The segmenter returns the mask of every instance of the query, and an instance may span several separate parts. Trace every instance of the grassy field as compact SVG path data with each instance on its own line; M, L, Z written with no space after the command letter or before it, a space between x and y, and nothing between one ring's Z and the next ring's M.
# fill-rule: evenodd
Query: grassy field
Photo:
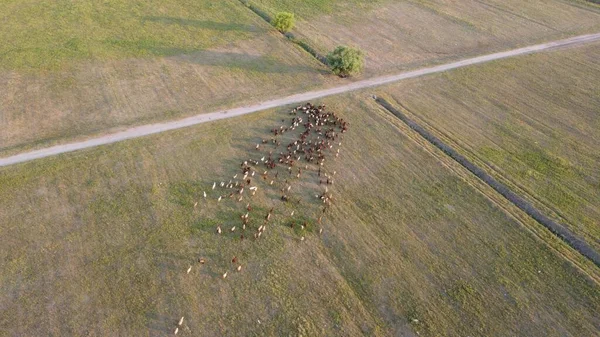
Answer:
M600 322L600 290L597 270L571 256L580 269L560 257L573 253L549 234L545 244L524 225L528 220L447 159L365 98L366 92L326 100L329 107L350 122L350 130L345 136L340 157L325 168L337 171L332 212L325 218L323 234L307 233L305 242L299 242L300 233L282 225L289 220L279 205L272 226L258 242L214 234L216 224L232 222L241 213L233 201L217 203L211 182L226 179L238 171L240 161L256 154L253 146L288 114L283 110L266 112L0 169L0 271L0 335L139 335L162 336L172 332L179 317L186 316L180 335L276 336L289 335L354 336L358 335L455 336L593 336ZM311 206L308 196L319 190L314 181L304 180L292 194ZM259 193L252 202L256 207L280 204L271 194ZM230 261L235 254L245 266L241 273L233 272ZM201 256L208 260L202 267L193 262ZM231 274L225 281L219 276L227 269ZM209 201L202 199L202 191L209 191ZM312 214L298 214L311 220Z
M252 0L269 13L285 10L293 12L298 16L296 35L306 40L320 53L326 54L339 44L355 45L365 51L366 63L364 77L386 74L401 70L514 47L590 32L600 31L600 7L578 1L553 0L549 1L491 0L443 1L418 0L410 1L344 1Z
M201 1L56 1L43 3L39 1L5 1L0 4L0 15L4 18L0 38L0 94L0 154L4 155L77 137L102 133L125 126L175 118L255 102L338 82L334 77L328 76L325 68L302 50L284 39L266 23L237 1Z
M597 167L600 162L600 119L597 112L600 101L600 63L596 56L600 51L600 43L586 46L521 57L468 68L388 87L380 92L388 94L407 109L422 125L453 144L474 160L485 164L493 175L507 182L596 248L600 250L600 172Z
M295 92L343 83L305 52L285 39L239 1L131 1L115 0L102 2L84 1L75 2L57 1L47 3L32 0L23 2L7 1L0 4L0 11L4 16L0 50L0 119L4 131L0 135L0 155L4 156L30 149L113 131L128 126L176 118L259 101ZM600 9L578 1L480 1L333 1L259 0L253 2L271 14L279 10L292 10L299 18L296 34L324 54L340 43L356 45L366 51L367 65L364 77L388 73L531 43L600 30Z

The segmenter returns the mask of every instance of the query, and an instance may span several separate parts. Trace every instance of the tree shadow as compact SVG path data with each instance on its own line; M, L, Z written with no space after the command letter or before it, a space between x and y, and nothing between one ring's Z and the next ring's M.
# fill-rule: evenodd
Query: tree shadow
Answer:
M235 31L258 32L262 32L266 29L256 26L237 23L234 22L228 23L209 21L163 16L146 16L142 17L142 21L148 21L170 25L176 25L194 27L213 30L224 31Z
M268 74L286 74L309 73L316 73L324 75L329 74L327 70L307 65L288 64L281 61L270 56L256 55L241 53L216 51L190 47L179 47L169 46L158 41L149 39L135 40L127 40L109 39L104 41L108 45L114 48L129 50L137 54L146 55L168 57L172 57L176 60L193 64L224 68L258 72Z
M178 59L191 63L210 66L254 71L269 74L302 73L327 73L319 68L305 65L288 64L269 56L253 55L243 53L223 52L203 50L191 54L181 55Z

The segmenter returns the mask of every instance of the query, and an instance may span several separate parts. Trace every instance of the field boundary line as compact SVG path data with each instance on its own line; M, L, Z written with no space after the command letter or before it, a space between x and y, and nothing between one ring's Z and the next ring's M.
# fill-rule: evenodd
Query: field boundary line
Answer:
M318 61L329 68L329 64L326 57L317 52L317 51L304 40L297 38L294 34L290 32L284 33L278 31L291 42L297 45L312 56ZM265 21L271 26L273 18L267 13L260 8L253 4L248 0L239 0L242 4Z
M526 200L515 193L504 184L498 181L438 138L430 133L393 106L383 98L375 98L376 102L399 119L433 145L442 151L492 188L513 204L565 242L574 249L591 261L600 268L600 254L585 242L568 229L545 215Z
M56 155L113 143L191 126L199 124L243 115L269 109L308 101L325 97L388 84L404 80L447 71L468 66L512 57L540 52L551 49L600 41L600 33L577 36L565 39L474 57L440 65L389 75L362 80L331 88L305 92L291 95L283 98L265 101L252 105L197 115L177 120L137 126L121 131L85 140L62 144L21 153L6 157L0 158L0 167L16 164Z

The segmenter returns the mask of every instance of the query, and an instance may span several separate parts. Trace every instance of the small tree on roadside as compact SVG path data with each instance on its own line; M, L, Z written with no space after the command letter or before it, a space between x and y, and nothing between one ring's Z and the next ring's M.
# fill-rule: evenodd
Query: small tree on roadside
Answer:
M283 33L286 33L293 29L295 24L295 17L293 13L285 12L280 12L275 15L275 16L272 22L272 25L278 30Z
M327 60L334 74L335 74L341 77L346 77L360 73L364 65L363 52L357 49L345 46L337 46L335 50L328 54Z

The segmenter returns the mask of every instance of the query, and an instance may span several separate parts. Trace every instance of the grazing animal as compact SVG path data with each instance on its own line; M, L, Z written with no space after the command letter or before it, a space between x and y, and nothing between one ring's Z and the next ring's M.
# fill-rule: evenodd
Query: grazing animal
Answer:
M237 268L237 271L240 272L242 268L242 267L240 264Z
M219 226L217 226L217 233L220 234L222 233L221 227Z
M236 226L234 226L231 228L231 232L234 232L236 228Z
M218 202L220 202L222 200L222 196L219 196L218 198Z
M178 323L179 326L181 326L184 320L184 317L182 316Z
M232 263L235 263L233 264L237 263L237 258L235 255L232 259Z
M177 328L179 327L175 328L174 333L176 336L178 334L179 328Z
M216 186L216 182L214 182L212 188L214 190Z
M207 196L206 192L204 190L203 195L205 199Z
M189 274L191 272L192 266L189 266L188 270L187 268L187 274Z
M225 272L222 276L222 277L224 280L227 276L228 272Z
M201 264L204 264L205 263L205 259L201 258L197 261Z

